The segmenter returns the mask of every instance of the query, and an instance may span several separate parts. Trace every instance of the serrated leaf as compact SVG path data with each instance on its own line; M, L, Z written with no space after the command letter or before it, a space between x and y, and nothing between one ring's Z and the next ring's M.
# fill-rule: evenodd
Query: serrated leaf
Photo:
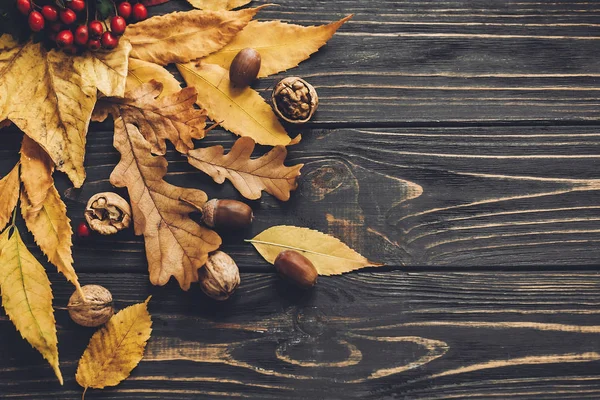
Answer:
M201 107L206 109L210 118L215 121L219 121L221 126L237 135L250 137L259 144L276 146L295 144L300 140L300 136L292 140L288 135L271 108L256 91L249 87L243 88L237 88L230 84L229 72L220 66L195 62L185 64L178 64L177 68L188 85L196 87L198 91L198 97L197 104Z
M159 99L158 98L163 89L162 83L152 80L126 93L124 98L118 97L105 97L99 101L93 115L93 121L103 121L109 113L116 119L122 118L124 122L136 125L144 137L152 146L152 153L164 156L166 152L166 140L171 141L179 152L185 153L194 148L193 139L201 139L205 137L206 111L194 108L194 104L197 98L197 92L195 88L189 87L182 89L178 92Z
M21 212L28 229L32 233L37 244L48 259L57 269L61 273L81 292L81 287L76 273L73 267L72 246L72 230L65 205L55 187L52 176L53 166L51 161L45 152L32 140L25 136L23 140L21 151L21 179L24 189L21 193Z
M352 17L352 14L336 22L326 25L308 27L275 21L262 22L252 21L224 48L206 57L202 62L216 64L228 70L238 52L245 48L253 48L261 54L261 66L258 77L265 77L295 67L301 62L307 59L327 42L340 27Z
M57 50L46 51L40 43L30 42L20 45L6 34L0 37L0 120L8 119L35 141L48 153L58 169L66 173L76 187L80 187L85 179L84 160L86 135L92 111L99 91L108 96L123 96L127 72L127 62L130 46L126 40L122 40L118 48L110 52L85 53L81 56L74 57Z
M49 280L43 267L28 250L18 231L15 228L13 234L7 239L10 230L6 230L2 235L4 244L0 254L0 287L2 295L2 303L6 313L22 336L26 340L47 359L62 386L63 380L59 365L56 326L52 304L53 297Z
M7 175L0 180L0 230L3 230L11 219L12 213L17 204L19 196L19 163Z
M273 264L277 256L281 251L290 249L300 252L312 262L320 275L337 275L370 266L381 266L382 264L371 262L335 237L307 228L283 225L272 227L262 232L249 241L268 262Z
M150 297L145 302L130 306L122 310L115 315L100 329L93 335L79 362L76 377L77 383L86 389L91 388L100 389L110 386L116 386L129 376L131 372L142 360L146 344L150 337L152 330L152 320L147 308Z
M114 146L121 153L121 158L110 177L110 182L117 187L127 187L131 202L135 233L144 236L150 279L154 285L165 285L173 275L183 290L188 290L192 282L198 281L198 269L204 265L208 257L208 253L219 248L222 239L213 231L199 225L190 218L189 214L206 202L207 198L206 194L200 190L183 188L172 185L163 180L167 170L167 160L163 157L151 155L151 147L134 125L124 123L120 117L115 122Z
M183 63L203 57L222 48L245 26L262 7L234 11L205 11L195 10L184 12L176 12L160 16L156 16L130 26L124 36L133 45L132 57L157 64L164 65L172 63Z
M230 10L241 7L251 2L251 0L188 0L189 3L195 8L206 10L211 10L215 11L220 10Z
M126 92L128 92L144 83L154 80L163 83L163 90L158 98L162 98L170 94L179 92L181 88L179 81L166 69L160 65L141 60L130 58L127 79Z
M286 167L284 163L287 153L285 146L277 146L263 156L254 159L250 158L256 144L251 138L243 137L237 140L227 155L224 154L224 148L220 145L211 147L192 150L188 153L188 162L195 167L208 174L218 183L223 183L226 179L230 180L239 192L248 199L260 199L263 190L280 200L285 201L289 200L291 190L297 189L297 179L300 175L301 164L291 167Z

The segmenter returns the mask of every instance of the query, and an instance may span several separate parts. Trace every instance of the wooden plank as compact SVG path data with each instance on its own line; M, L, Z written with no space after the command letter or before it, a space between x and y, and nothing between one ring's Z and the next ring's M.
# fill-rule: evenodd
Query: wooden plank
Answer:
M152 288L142 274L80 274L82 282L102 284L111 290L119 308L144 300L149 293L154 295L150 307L155 329L144 359L131 378L117 388L88 392L89 398L115 399L282 398L407 398L411 399L474 398L597 398L600 393L599 355L600 337L600 275L596 273L459 273L387 273L361 273L321 279L316 288L308 293L292 290L272 274L243 274L241 290L228 302L218 304L204 297L197 288L183 294L178 287ZM60 388L45 362L18 334L4 315L0 313L0 398L79 399L82 391L73 380L77 362L93 331L75 326L63 308L73 288L56 274L52 274L65 386Z
M313 126L385 124L390 125L512 121L535 122L550 120L591 122L598 120L600 69L595 56L600 38L598 33L600 8L597 2L481 1L401 1L397 0L314 2L302 4L292 0L283 0L260 12L257 18L261 20L279 19L306 25L328 23L352 12L354 16L322 50L298 68L260 81L256 87L267 97L276 80L291 74L305 77L316 86L321 102ZM187 7L184 2L171 2L152 10L157 14ZM266 1L253 1L251 5L263 5Z

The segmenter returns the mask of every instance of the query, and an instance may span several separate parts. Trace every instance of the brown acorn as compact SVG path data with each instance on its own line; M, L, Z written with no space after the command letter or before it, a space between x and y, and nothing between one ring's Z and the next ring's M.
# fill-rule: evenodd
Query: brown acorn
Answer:
M246 204L240 201L225 199L212 199L206 203L202 208L202 220L208 227L226 230L244 229L252 223L253 217L252 209Z
M288 281L301 288L306 289L313 287L316 284L318 276L318 272L311 261L299 252L292 250L285 250L280 253L274 261L274 265L279 274Z
M236 86L241 88L249 86L257 77L261 66L261 56L255 49L249 48L245 48L238 53L233 60L230 67L230 81Z

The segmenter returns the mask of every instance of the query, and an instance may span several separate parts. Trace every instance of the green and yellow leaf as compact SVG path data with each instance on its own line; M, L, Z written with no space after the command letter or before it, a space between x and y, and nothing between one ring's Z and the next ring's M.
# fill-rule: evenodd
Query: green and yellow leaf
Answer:
M312 262L320 275L337 275L370 266L381 266L382 264L371 262L335 237L308 228L284 225L270 228L264 231L249 241L268 262L273 264L278 254L284 250L294 250L300 252Z
M56 325L52 303L53 299L50 282L43 267L28 250L16 228L8 239L9 229L2 234L0 243L4 242L0 255L0 285L3 306L8 316L22 336L49 362L61 384L63 380L59 365Z

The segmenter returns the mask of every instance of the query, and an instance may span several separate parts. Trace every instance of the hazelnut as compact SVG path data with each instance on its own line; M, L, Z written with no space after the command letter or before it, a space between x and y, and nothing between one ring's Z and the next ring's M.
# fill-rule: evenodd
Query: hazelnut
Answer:
M254 49L250 48L246 48L237 53L230 66L230 80L236 87L247 87L257 78L261 65L261 55Z
M131 219L131 209L127 201L117 194L109 192L103 192L92 196L88 201L84 215L89 226L93 230L103 235L111 235L130 226Z
M281 118L289 123L300 124L309 121L317 109L318 105L318 98L317 93L313 86L304 80L298 77L288 77L280 81L275 87L272 94L272 103L275 113Z
M233 259L228 255L220 250L211 254L203 268L199 269L199 281L201 288L205 294L214 299L222 301L229 298L240 284L240 279L239 270Z
M316 284L318 276L318 272L311 261L299 252L291 250L285 250L280 253L275 260L274 265L279 274L285 279L290 282L301 288L306 289L313 287Z
M208 226L212 228L222 229L226 230L243 229L247 227L252 223L253 217L252 209L246 204L239 201L226 199L222 200L217 199L213 199L205 203L202 209L202 218L204 223Z
M78 291L75 291L69 300L67 308L71 318L74 322L82 326L89 327L97 327L104 324L113 316L114 312L112 294L105 288L98 285L85 285L82 289L85 299L82 299Z

